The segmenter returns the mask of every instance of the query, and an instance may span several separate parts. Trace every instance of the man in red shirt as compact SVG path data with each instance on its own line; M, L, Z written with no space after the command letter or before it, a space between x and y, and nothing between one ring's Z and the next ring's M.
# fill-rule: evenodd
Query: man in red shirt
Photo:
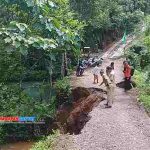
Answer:
M131 83L131 66L127 63L129 62L125 61L123 63L124 65L124 69L123 73L124 71L125 83L124 81L125 85L125 91L130 90L132 88Z

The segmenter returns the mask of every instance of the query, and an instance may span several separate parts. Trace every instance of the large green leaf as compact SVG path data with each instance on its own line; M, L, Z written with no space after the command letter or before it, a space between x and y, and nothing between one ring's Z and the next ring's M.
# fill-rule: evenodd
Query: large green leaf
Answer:
M14 47L19 48L21 45L22 44L18 41L13 41L13 44L12 44Z
M12 41L10 37L6 37L8 38L5 38L5 43L10 43Z
M50 1L48 1L48 4L52 7L56 7L56 4L54 2Z
M10 45L11 46L8 46L5 48L6 52L10 53L16 50L15 47L14 47Z
M34 0L25 0L29 8L30 7L35 5L34 1L35 2Z
M28 53L28 48L24 46L21 46L19 49L21 54L23 55L27 55Z

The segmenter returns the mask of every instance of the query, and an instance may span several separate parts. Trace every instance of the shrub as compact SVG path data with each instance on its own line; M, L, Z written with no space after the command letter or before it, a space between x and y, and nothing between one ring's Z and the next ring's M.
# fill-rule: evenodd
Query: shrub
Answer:
M26 75L24 81L41 81L45 79L48 79L49 75L47 71L41 70L35 70L31 72Z
M32 150L53 150L56 139L60 136L60 132L57 130L58 131L54 131L53 134L52 134L40 141L35 144L31 149Z
M150 111L150 83L148 82L146 82L148 76L147 75L147 74L143 72L144 73L142 73L138 71L136 71L134 76L135 82L136 82L139 89L139 99L140 101L144 106L149 113Z
M66 77L61 80L57 80L54 87L55 87L56 92L57 106L58 106L65 102L69 102L70 100L71 88L69 80L70 79Z
M47 117L53 117L55 113L55 97L53 97L49 103L43 102L42 104L40 101L36 100L36 101L29 97L20 89L18 85L8 85L10 86L1 83L0 86L0 102L1 100L0 107L0 116L34 116L37 118L36 121L39 121ZM3 136L0 136L0 141L2 141L6 139L7 135L9 136L13 134L14 138L20 136L20 138L18 139L24 140L31 139L35 137L34 134L35 131L33 129L33 125L23 124L6 124L2 125L1 123L0 128L0 135L3 134ZM43 134L43 131L39 131L42 132Z

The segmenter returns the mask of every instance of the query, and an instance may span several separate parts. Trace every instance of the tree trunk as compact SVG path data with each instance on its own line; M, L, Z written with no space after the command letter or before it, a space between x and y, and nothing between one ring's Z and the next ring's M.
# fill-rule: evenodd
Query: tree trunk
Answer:
M61 75L63 79L64 77L64 71L65 73L64 68L64 53L62 53L62 60L61 71Z
M64 76L67 76L68 74L68 67L67 58L67 54L65 50L64 57Z
M62 61L61 70L61 74L62 78L68 75L68 68L67 59L67 55L66 50L62 55Z
M50 76L49 81L50 79L50 100L52 96L52 58L50 61L50 73L49 71Z

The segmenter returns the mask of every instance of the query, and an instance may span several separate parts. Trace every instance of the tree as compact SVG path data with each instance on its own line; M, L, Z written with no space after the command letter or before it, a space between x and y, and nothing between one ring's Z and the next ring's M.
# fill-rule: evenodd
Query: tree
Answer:
M82 35L82 29L84 24L76 19L71 11L67 0L12 0L0 0L0 6L2 14L0 14L0 20L2 21L0 24L0 48L0 56L5 56L0 58L0 62L3 62L0 68L2 78L0 78L0 91L1 95L0 98L2 102L0 106L1 110L1 115L24 115L28 116L36 114L40 119L51 115L49 112L50 108L56 104L54 102L52 106L53 101L51 87L50 90L50 98L48 102L40 100L35 101L33 98L26 94L22 86L22 82L29 73L36 68L37 70L41 67L37 67L41 62L41 60L44 65L44 69L48 72L49 81L52 88L52 76L58 68L56 68L55 63L58 59L58 62L62 63L60 59L61 55L64 54L66 59L67 53L71 53L75 55L79 55L80 49L80 43ZM15 76L20 79L18 79L15 87L10 86L10 81L14 81L13 78L9 76ZM14 132L19 130L21 132L20 127L18 130L16 126L14 128L9 130L9 133ZM5 108L9 106L11 107L9 112L5 112ZM32 63L28 61L32 58ZM57 65L61 69L61 65ZM7 130L4 131L8 134ZM63 63L66 64L66 61ZM27 106L30 105L31 107Z
M145 13L145 9L149 6L146 4L146 0L142 0L134 1L130 0L126 1L120 0L112 0L114 1L106 0L98 0L84 1L70 0L71 5L74 10L80 15L79 19L84 20L85 20L88 26L85 27L84 42L83 46L89 46L93 48L95 48L98 44L100 49L103 49L109 42L121 37L125 29L128 33L132 31L133 31L134 28L136 24L140 22L143 16L142 10Z

